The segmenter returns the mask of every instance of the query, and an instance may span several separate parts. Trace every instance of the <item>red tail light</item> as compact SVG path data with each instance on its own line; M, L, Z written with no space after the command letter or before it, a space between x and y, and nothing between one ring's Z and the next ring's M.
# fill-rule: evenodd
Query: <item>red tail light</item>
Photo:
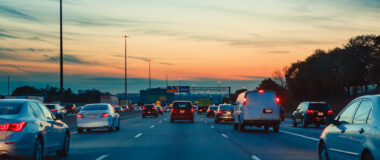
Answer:
M174 112L174 110L175 109L171 108L171 112Z
M52 109L49 111L54 112L58 111L56 110L58 109Z
M27 123L25 122L19 122L19 123L3 124L0 125L0 131L11 131L18 132L23 130Z
M194 112L194 108L191 108L191 112Z
M328 110L327 114L330 115L334 114L333 113L333 110Z
M257 92L261 93L264 93L264 90L260 90Z
M154 109L156 109L156 107L151 108Z
M144 110L146 110L145 106L143 109Z
M314 114L314 110L307 110L307 114Z
M84 115L82 114L77 114L77 118L84 118Z
M278 97L276 97L276 100L277 104L280 104L280 98Z
M243 101L243 105L246 105L247 100L246 96Z
M223 111L221 110L219 110L218 113L223 113Z
M103 117L108 117L110 115L108 113L104 113L100 116Z

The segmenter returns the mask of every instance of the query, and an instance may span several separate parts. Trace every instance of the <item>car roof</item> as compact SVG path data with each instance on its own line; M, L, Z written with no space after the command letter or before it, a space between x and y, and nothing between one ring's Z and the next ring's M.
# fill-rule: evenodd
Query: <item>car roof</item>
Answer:
M37 100L29 99L1 99L0 102L16 103L20 103L31 102L37 102Z
M192 101L173 101L173 103L186 102L192 103L190 102Z
M375 101L380 100L380 94L376 94L378 95L366 95L355 98L355 101L357 99L361 99L365 98L375 100Z

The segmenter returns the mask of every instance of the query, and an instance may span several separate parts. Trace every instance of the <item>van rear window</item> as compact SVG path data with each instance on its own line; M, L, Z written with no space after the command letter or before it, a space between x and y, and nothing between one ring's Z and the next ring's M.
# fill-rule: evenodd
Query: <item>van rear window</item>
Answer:
M192 106L190 103L186 102L177 102L173 104L173 108L191 108Z
M329 104L322 103L318 104L316 103L312 103L309 105L309 109L311 110L326 111L330 110L331 108Z
M0 103L0 115L15 115L19 113L23 104L24 103Z
M221 105L220 108L220 110L234 110L234 106L232 105Z

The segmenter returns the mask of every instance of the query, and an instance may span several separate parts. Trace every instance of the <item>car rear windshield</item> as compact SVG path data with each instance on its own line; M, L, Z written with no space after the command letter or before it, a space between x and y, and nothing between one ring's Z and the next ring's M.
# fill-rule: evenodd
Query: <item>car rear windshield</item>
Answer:
M154 105L145 105L144 108L150 109L154 107Z
M85 107L81 110L87 111L92 110L108 110L108 106L106 105L86 105L88 106L83 106Z
M44 105L48 108L51 109L55 109L55 105Z
M311 110L326 111L331 109L330 105L329 104L319 103L321 104L316 103L312 103L309 105L309 109Z
M23 104L24 103L0 103L0 115L15 115L19 113Z
M221 105L220 108L220 110L234 110L234 106L230 105Z
M209 110L217 110L217 107L215 106L211 106L213 107L209 107Z
M173 108L191 108L192 107L191 103L187 102L177 102L173 104Z

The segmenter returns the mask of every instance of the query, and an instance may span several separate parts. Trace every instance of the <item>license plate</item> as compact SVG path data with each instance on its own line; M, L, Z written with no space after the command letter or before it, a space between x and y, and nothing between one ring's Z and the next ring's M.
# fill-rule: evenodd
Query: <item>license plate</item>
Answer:
M226 114L229 115L232 113L229 111L227 111Z
M90 115L90 118L96 118L96 115Z
M148 115L149 114L152 112L148 111Z
M318 116L323 116L325 114L322 112L318 112Z
M264 113L272 113L274 111L271 109L264 109Z
M180 113L185 113L185 111L184 110L180 110Z

